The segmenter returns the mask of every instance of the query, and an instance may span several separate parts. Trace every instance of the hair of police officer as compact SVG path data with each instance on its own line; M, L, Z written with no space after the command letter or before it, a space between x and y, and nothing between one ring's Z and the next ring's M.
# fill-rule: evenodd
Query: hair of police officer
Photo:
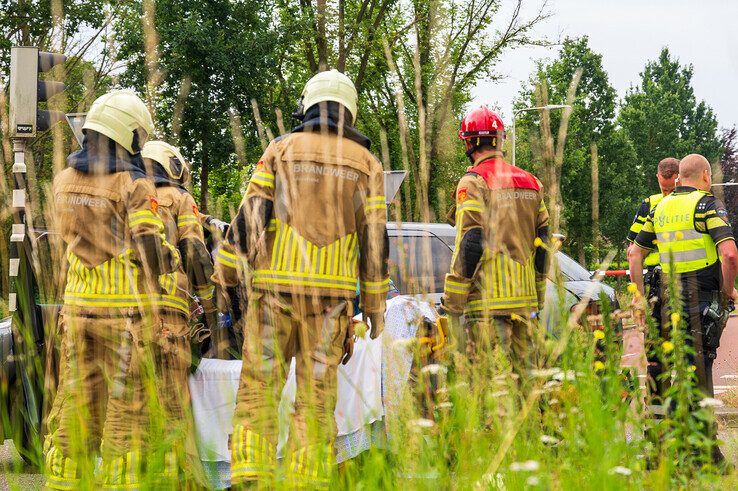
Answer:
M704 156L697 154L689 154L680 161L679 168L679 176L681 181L695 180L699 178L704 170L711 170L709 162Z
M679 173L679 167L680 161L677 159L672 157L668 157L661 160L658 164L658 174L663 177L668 179L674 176Z

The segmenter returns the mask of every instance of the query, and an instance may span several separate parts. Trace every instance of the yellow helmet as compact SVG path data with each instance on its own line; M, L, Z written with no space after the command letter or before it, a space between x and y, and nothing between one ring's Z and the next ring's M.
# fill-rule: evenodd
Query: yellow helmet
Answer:
M141 153L143 158L150 159L161 165L169 177L178 181L183 181L183 176L189 172L189 166L186 160L179 150L179 149L163 141L148 141L144 146Z
M306 84L302 93L302 104L305 110L320 102L329 101L333 101L341 104L349 110L352 116L352 124L355 122L357 115L358 94L352 81L344 74L335 69L321 72L312 77Z
M88 112L82 130L92 130L100 133L115 141L132 154L138 153L147 140L155 131L152 117L145 103L133 92L129 90L113 90L96 99ZM134 133L138 135L138 147L133 149Z

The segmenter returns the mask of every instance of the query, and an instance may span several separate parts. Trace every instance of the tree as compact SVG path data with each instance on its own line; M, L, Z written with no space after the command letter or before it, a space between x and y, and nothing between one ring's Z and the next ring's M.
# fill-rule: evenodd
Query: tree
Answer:
M697 102L691 82L693 70L691 65L681 66L678 60L673 58L668 49L664 47L657 60L648 62L640 76L641 80L639 85L630 89L625 97L618 121L626 131L634 145L640 170L648 176L653 175L657 162L666 157L680 158L690 153L700 153L713 163L720 158L722 147L717 132L717 121L711 108L703 101ZM655 180L648 179L648 187L654 191L657 189Z
M222 205L236 205L240 199L242 179L240 171L247 162L256 162L261 150L255 119L239 117L252 111L251 100L269 92L268 85L274 85L273 35L270 26L270 5L259 1L248 2L180 0L145 0L125 3L120 9L115 25L116 38L119 44L118 56L127 61L127 67L120 79L124 84L132 86L145 93L162 132L159 136L179 145L193 164L193 181L198 187L201 208L206 211L212 203L211 195L219 197Z
M560 195L563 203L562 229L555 232L565 232L570 238L569 243L583 263L586 259L587 248L599 238L593 237L592 202L592 152L596 151L601 185L599 196L599 227L603 239L611 244L621 245L641 193L639 177L633 182L631 163L635 156L633 147L625 133L615 125L616 94L602 65L602 55L591 51L586 36L578 39L566 38L556 60L547 64L541 64L515 104L515 108L548 104L566 104L573 79L579 76L568 124L568 131L560 135L555 132L554 144L559 145L559 138L565 138L561 176L551 177L542 166L545 153L538 130L541 114L532 112L521 113L517 127L517 164L540 174L547 189L557 184L551 180L559 178ZM564 112L551 111L551 128L558 128ZM546 100L540 99L543 92Z
M722 130L721 139L723 150L720 160L720 168L722 172L723 181L730 184L738 183L738 129L734 126L731 128L726 128ZM738 186L725 186L723 193L724 203L728 211L729 217L734 233L738 232Z

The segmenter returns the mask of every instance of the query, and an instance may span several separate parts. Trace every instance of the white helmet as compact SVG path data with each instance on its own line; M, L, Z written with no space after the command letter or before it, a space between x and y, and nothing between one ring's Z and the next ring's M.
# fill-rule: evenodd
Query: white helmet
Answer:
M88 112L82 130L89 129L100 133L115 141L132 154L136 154L155 130L152 117L146 105L135 93L129 90L113 90L96 99ZM134 133L138 133L138 142L139 148L134 151L133 147Z
M331 101L339 103L348 109L352 117L351 124L355 122L357 115L358 94L352 81L344 74L335 69L321 72L312 77L306 84L302 93L302 104L305 110L320 102Z
M163 141L147 141L141 152L142 158L150 159L158 163L166 172L169 177L178 181L183 181L183 177L189 172L189 164L179 150L179 149Z

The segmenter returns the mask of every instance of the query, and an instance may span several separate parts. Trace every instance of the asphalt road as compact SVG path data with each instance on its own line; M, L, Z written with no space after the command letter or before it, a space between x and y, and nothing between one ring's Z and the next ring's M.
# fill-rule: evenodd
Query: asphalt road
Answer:
M732 389L738 389L738 315L730 318L721 338L721 344L718 350L718 355L713 366L713 378L716 396L722 396ZM625 329L624 334L624 353L622 361L623 366L637 366L641 378L645 376L646 361L643 352L643 334L636 329Z

